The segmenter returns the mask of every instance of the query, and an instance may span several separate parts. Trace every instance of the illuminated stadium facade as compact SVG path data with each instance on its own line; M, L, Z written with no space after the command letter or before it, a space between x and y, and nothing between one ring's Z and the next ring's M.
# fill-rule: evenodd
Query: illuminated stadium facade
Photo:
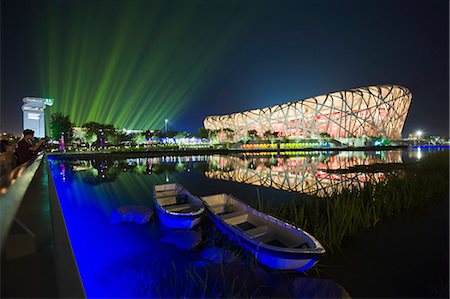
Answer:
M230 141L235 142L248 139L248 132L253 130L262 138L268 131L279 137L285 137L289 139L299 139L318 138L322 136L328 136L337 140L344 141L357 138L374 137L385 137L392 140L401 139L401 134L411 101L412 95L408 88L396 85L381 85L336 92L265 108L226 115L207 117L204 121L204 127L215 132L227 132Z

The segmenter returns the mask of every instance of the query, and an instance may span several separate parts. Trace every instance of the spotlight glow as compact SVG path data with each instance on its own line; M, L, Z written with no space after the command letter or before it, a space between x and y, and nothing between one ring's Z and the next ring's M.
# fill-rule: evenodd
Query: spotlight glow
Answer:
M70 116L78 127L89 120L134 129L162 129L166 117L175 123L177 118L188 105L193 105L208 85L218 64L226 61L224 57L243 26L242 22L246 19L238 3L224 6L182 1L119 1L113 5L108 1L53 1L47 6L43 5L41 15L37 14L36 19L40 26L36 26L40 47L36 48L40 63L39 67L42 93L57 100L50 112L61 112ZM234 19L231 27L229 19Z

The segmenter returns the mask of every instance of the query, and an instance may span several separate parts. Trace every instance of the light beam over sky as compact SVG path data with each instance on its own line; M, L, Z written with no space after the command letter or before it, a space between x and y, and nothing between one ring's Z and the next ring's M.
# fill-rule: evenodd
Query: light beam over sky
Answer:
M29 97L55 98L55 104L47 113L61 112L69 115L78 126L88 121L110 123L119 128L138 129L163 129L165 118L169 119L169 129L197 131L206 116L233 113L270 106L363 86L394 84L407 87L414 96L406 120L403 135L412 134L418 127L431 134L448 135L449 79L448 63L449 54L448 0L411 1L399 0L329 0L307 1L284 0L7 0L0 0L2 49L1 54L0 131L20 134L22 129L21 98Z

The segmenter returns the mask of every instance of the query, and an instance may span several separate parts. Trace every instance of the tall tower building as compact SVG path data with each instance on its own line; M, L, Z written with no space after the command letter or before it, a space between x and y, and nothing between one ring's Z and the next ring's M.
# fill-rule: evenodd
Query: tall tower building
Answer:
M48 106L53 106L53 99L44 98L26 97L22 99L24 103L22 107L23 113L23 129L30 129L34 131L36 137L40 138L45 137L45 114L44 109Z

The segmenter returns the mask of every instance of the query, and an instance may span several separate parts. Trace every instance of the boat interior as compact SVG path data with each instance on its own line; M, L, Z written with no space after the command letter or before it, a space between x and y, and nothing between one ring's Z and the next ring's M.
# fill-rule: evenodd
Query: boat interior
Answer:
M252 213L245 204L238 201L228 194L217 194L219 195L208 196L202 198L212 211L222 219L227 224L242 232L248 239L258 240L267 245L276 247L287 248L293 248L302 249L313 248L314 244L303 235L286 228L283 222L278 224L260 216L258 212Z
M185 190L177 184L168 184L166 185L159 185L155 186L155 197L160 206L164 208L166 211L174 213L192 213L201 210L201 205L192 199L192 195L191 195Z

